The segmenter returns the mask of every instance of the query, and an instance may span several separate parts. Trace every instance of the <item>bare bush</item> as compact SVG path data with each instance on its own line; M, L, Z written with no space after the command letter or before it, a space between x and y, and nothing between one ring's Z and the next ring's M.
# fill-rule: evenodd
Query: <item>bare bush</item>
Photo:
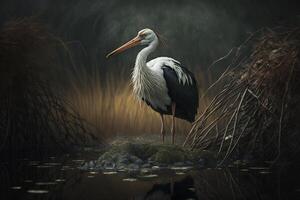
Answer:
M231 64L225 71L217 81L210 89L215 92L214 98L206 109L196 121L186 140L185 144L190 146L193 149L210 149L216 151L221 165L226 160L236 154L245 155L254 155L256 159L265 159L275 161L279 158L294 159L300 150L299 146L300 142L298 117L300 112L299 103L300 98L299 75L300 65L299 61L300 41L300 28L289 29L277 28L273 30L267 29L261 30L254 34L241 46L231 52L235 53ZM255 43L254 48L247 52L243 51L251 43Z

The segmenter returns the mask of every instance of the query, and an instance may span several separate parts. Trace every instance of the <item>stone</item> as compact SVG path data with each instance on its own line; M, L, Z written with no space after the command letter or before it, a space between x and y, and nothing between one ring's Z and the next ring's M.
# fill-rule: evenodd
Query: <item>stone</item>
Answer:
M151 172L151 169L147 168L142 168L141 171L141 173L147 173Z
M161 168L158 166L152 166L152 169L157 170Z
M89 165L89 168L94 168L95 166L95 165L94 161L90 161L88 165Z
M144 168L150 168L152 166L148 163L146 163L141 166Z
M84 163L84 165L79 168L83 170L88 170L88 163Z
M184 163L182 162L178 162L174 163L174 166L184 166Z
M136 161L135 159L135 163L139 165L143 164L143 161L141 159L137 159Z
M132 163L133 164L129 164L128 167L130 169L139 169L139 165Z
M127 164L129 164L129 162L128 158L122 157L118 160L118 163Z
M185 161L185 164L188 165L193 165L194 163L190 161Z
M113 164L110 162L105 162L104 166L102 167L107 168L113 168Z

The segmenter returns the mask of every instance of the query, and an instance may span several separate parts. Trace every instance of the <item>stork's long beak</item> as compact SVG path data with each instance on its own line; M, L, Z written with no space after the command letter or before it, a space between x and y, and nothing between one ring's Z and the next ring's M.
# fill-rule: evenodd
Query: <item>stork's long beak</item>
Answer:
M138 36L136 36L136 37L124 44L110 53L106 55L106 58L109 58L111 56L122 52L139 44L140 44L141 38Z

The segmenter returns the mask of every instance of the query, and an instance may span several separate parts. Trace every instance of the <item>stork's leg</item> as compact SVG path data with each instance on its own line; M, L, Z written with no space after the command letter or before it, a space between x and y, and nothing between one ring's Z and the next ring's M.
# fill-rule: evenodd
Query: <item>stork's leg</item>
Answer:
M176 103L172 103L172 125L171 129L172 139L172 144L174 144L175 140L175 117L176 107Z
M164 144L165 131L164 122L164 118L163 114L160 114L161 124L161 130L162 140Z

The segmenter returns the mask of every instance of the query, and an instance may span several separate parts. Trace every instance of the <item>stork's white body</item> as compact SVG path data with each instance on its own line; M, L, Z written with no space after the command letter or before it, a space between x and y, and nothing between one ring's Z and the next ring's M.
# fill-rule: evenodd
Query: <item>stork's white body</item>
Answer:
M163 75L163 71L159 65L159 63L154 63L150 61L150 62L146 63L142 67L137 61L137 63L134 69L132 77L133 87L134 94L138 97L139 100L144 100L148 102L155 108L166 110L167 106L171 104L171 100L169 96L168 97L168 92L165 79L164 79Z
M147 62L147 56L156 49L159 41L157 35L151 29L144 29L139 32L137 36L125 44L111 52L107 57L120 52L137 45L144 45L145 47L138 53L132 75L133 91L137 98L144 101L156 111L160 113L162 125L161 131L164 142L164 121L163 114L172 115L172 126L171 130L172 136L172 143L174 143L175 123L175 117L183 119L193 123L197 111L198 103L198 91L195 79L190 71L180 65L178 61L168 57L159 57Z
M135 66L133 72L132 76L133 88L134 93L140 100L144 100L148 102L155 108L165 111L167 111L167 106L171 106L171 99L168 94L168 90L167 86L166 81L163 74L163 67L168 66L172 68L177 74L178 80L181 84L193 84L192 79L189 75L184 73L181 67L177 65L181 63L172 58L166 57L159 57L147 62L147 58L149 54L155 50L158 44L157 36L151 44L140 51L136 58Z

